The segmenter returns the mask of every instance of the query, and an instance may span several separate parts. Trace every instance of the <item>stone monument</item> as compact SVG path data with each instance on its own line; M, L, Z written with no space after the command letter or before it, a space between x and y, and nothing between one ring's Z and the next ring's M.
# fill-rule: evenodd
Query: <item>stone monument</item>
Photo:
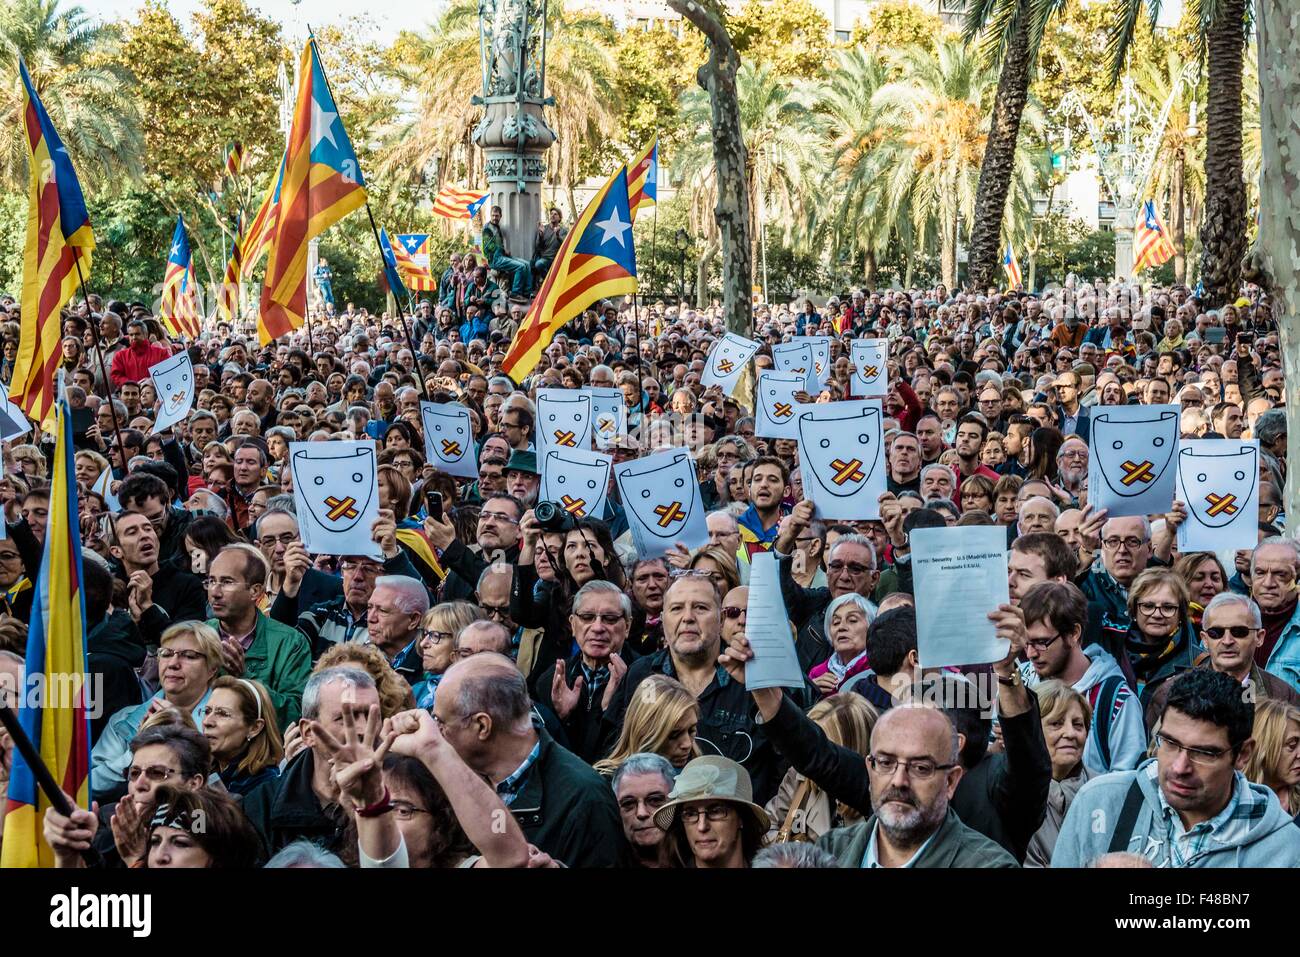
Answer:
M480 0L479 11L482 93L472 101L485 107L484 115L472 134L473 141L483 150L490 198L483 210L485 222L492 204L502 208L502 227L511 256L531 261L542 210L541 186L545 168L543 154L557 139L545 120L544 107L555 102L545 95L545 59L547 0Z

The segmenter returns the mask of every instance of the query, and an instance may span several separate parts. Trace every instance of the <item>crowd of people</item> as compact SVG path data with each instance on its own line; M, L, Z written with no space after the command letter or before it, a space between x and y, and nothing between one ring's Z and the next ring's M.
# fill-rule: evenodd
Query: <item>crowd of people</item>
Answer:
M1300 544L1283 534L1288 415L1277 333L1268 302L1252 287L1234 304L1207 310L1189 289L1076 284L1052 292L864 291L754 310L755 369L772 368L771 347L799 334L831 337L830 382L806 403L850 396L852 338L888 337L887 484L876 519L824 522L800 487L797 440L756 437L750 396L702 387L706 356L725 331L719 305L598 303L558 332L522 383L501 374L504 355L525 311L471 255L453 257L437 292L406 322L347 304L266 348L249 326L216 324L193 343L172 342L144 303L77 301L64 318L63 371L74 424L92 701L93 810L44 813L44 835L63 867L1007 867L1300 865ZM1247 551L1178 553L1183 502L1161 516L1112 517L1088 504L1089 417L1099 405L1179 404L1183 437L1259 440L1258 546ZM617 462L678 445L691 450L707 515L708 545L655 558L637 554L615 487L599 517L539 522L536 390L618 387L629 425L610 450ZM953 525L1004 526L1010 603L987 611L1011 651L994 664L924 671L918 664L916 602L943 597L913 594L910 532ZM51 438L35 431L6 445L0 488L7 533L0 546L0 682L19 689L50 503ZM369 532L381 557L309 553L301 541L288 460L290 442L375 441L380 515ZM748 690L746 622L752 559L772 551L804 686ZM479 477L456 480L426 461L420 400L463 403L472 420ZM198 397L185 421L156 435L152 366L185 347L192 358ZM17 305L5 297L3 381L9 381L18 338ZM494 276L524 292L530 264L519 259ZM5 738L0 788L13 758Z

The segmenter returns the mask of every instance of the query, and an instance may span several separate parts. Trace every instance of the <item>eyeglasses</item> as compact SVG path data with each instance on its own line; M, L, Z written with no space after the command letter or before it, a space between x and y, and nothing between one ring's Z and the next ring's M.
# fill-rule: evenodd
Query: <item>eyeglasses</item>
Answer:
M339 569L345 572L357 571L369 577L377 576L382 573L382 567L372 562L366 562L345 560L339 563Z
M739 619L747 614L747 606L727 606L722 608L722 613L725 618L732 620Z
M287 546L300 539L300 536L296 533L285 533L278 536L269 535L259 538L259 544L264 547L268 548L273 547L277 544ZM266 505L262 505L263 511Z
M421 813L432 813L426 809L416 807L413 805L403 801L391 801L390 803L393 811L398 820L407 821L414 819L415 815Z
M833 574L837 574L843 571L847 570L853 575L861 575L870 571L874 571L874 568L857 562L848 562L835 560L828 563L827 570Z
M484 521L514 525L518 525L520 520L498 512L482 511L479 517L480 522Z
M157 657L159 661L167 661L179 657L182 661L191 662L195 662L205 660L205 655L201 652L194 650L184 649L180 650L168 648L163 648L158 651Z
M697 823L702 813L709 821L720 822L727 819L733 810L728 804L712 804L703 809L694 807L681 809L680 817L684 824L693 824Z
M580 621L586 625L591 625L598 619L604 624L608 626L613 626L626 619L622 613L603 613L575 612L574 614Z
M1184 751L1194 764L1205 766L1215 764L1231 748L1212 749L1198 748L1186 746L1165 734L1157 733L1154 737L1159 750L1176 754Z
M1059 633L1050 638L1040 639L1026 639L1025 643L1027 647L1031 647L1038 651L1046 651L1050 646L1063 636Z
M1141 601L1137 603L1137 609L1142 613L1150 616L1171 617L1178 613L1180 605L1171 603L1165 604L1153 602Z
M168 780L173 774L177 773L174 769L156 765L143 768L133 765L127 770L127 780L132 783L136 782L143 774L151 783L160 784Z
M661 792L654 792L643 799L630 796L619 801L619 809L626 814L631 814L643 805L652 811L662 807L667 801L667 796Z
M1106 538L1102 540L1103 547L1112 551L1117 550L1122 546L1129 551L1136 551L1148 543L1144 540L1133 536L1124 538L1116 537Z
M509 612L509 605L491 605L484 603L480 603L479 607L491 618L504 619L508 618Z
M449 632L444 632L427 629L423 631L423 636L428 639L435 645L452 640L453 634Z
M246 587L246 583L228 577L219 579L210 577L206 577L203 582L205 588L210 589L216 588L222 590L227 590L237 588Z
M1229 634L1236 639L1246 639L1258 630L1252 626L1238 625L1223 627L1209 627L1203 629L1203 633L1209 638L1217 641L1222 639L1225 635Z
M892 776L900 766L905 767L909 777L918 780L926 780L932 777L937 771L955 768L955 764L940 764L931 759L910 759L901 761L892 755L867 755L867 762L871 769L886 776Z

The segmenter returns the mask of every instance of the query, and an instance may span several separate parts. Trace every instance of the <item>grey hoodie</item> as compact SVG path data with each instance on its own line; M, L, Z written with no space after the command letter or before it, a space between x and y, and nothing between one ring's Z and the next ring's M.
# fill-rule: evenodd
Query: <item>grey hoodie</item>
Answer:
M1114 772L1089 781L1079 792L1069 808L1056 843L1051 863L1053 868L1086 866L1108 852L1125 798L1135 778L1139 782L1144 800L1138 811L1126 850L1145 857L1158 867L1172 867L1166 827L1159 790L1156 759L1149 759L1132 771ZM1234 795L1237 806L1232 818L1209 837L1202 849L1187 859L1186 867L1300 867L1300 829L1282 808L1275 794L1267 787L1247 781L1240 772L1235 772Z

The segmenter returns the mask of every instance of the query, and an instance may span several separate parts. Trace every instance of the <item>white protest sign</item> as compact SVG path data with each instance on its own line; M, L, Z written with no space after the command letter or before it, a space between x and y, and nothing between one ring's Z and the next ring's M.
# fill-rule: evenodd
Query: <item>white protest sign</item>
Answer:
M156 434L183 420L193 405L195 389L192 363L188 351L183 351L150 367L149 371L160 405L151 434Z
M790 343L807 343L812 349L813 366L817 379L817 386L824 386L829 380L831 372L831 363L830 359L831 341L830 336L793 336ZM810 394L815 390L809 389Z
M111 513L121 511L120 503L112 488L113 475L111 467L104 469L92 487L92 491L98 492L104 499L106 507Z
M379 516L379 498L376 465L376 445L374 441L334 441L330 442L294 442L289 444L296 510L303 545L309 552L339 555L361 555L382 560L382 549L371 539L371 527Z
M721 387L724 395L731 395L746 367L761 344L728 331L715 345L708 356L701 379L701 385L706 389L716 385Z
M755 435L764 438L797 438L797 411L804 407L794 399L794 393L805 390L806 383L803 373L789 373L764 370L759 373L756 388L755 417Z
M537 395L536 445L539 455L553 448L591 448L592 410L592 396L584 391L560 389L539 389Z
M545 454L541 463L541 484L538 500L557 502L576 519L590 516L598 518L602 516L608 488L613 458L607 454L581 449L552 449Z
M1167 513L1172 505L1175 490L1176 466L1173 461L1180 434L1179 407L1164 405L1105 406L1103 411L1094 411L1091 417L1091 448L1088 492L1089 503L1096 510L1107 509L1111 517Z
M693 458L686 450L674 449L615 465L615 477L638 557L651 558L665 554L679 543L690 549L709 543L709 536Z
M0 383L0 441L9 441L32 430L32 423L18 406L9 399L8 388L5 384Z
M794 638L781 592L776 555L770 551L756 552L751 558L745 634L754 656L745 662L744 683L748 690L776 687L803 688L804 678L795 648Z
M915 595L935 599L916 601L918 659L922 669L999 662L1006 657L1011 643L996 636L996 626L987 616L1009 600L1006 529L1001 526L965 526L915 529L910 533Z
M868 338L851 341L851 362L854 368L851 379L851 391L854 396L867 397L880 397L888 394L889 386L887 365L888 347L888 340L881 338Z
M1187 518L1179 527L1177 541L1179 552L1204 551L1223 551L1254 548L1258 542L1259 454L1258 441L1222 440L1183 441L1178 450L1178 497L1187 507Z
M814 395L820 390L813 359L813 348L808 342L773 345L771 352L776 371L797 373L805 377L804 385L801 391Z
M878 400L854 400L801 406L797 418L800 465L805 496L816 504L818 519L879 519L879 498L887 489L882 428L882 410Z
M478 476L477 459L469 410L462 405L455 403L435 403L421 400L420 405L424 436L426 461L441 471L453 477L474 478Z
M627 412L622 391L618 388L606 387L591 387L582 391L589 392L591 399L591 412L593 423L592 435L597 449L607 449L617 444L618 440L627 435Z

